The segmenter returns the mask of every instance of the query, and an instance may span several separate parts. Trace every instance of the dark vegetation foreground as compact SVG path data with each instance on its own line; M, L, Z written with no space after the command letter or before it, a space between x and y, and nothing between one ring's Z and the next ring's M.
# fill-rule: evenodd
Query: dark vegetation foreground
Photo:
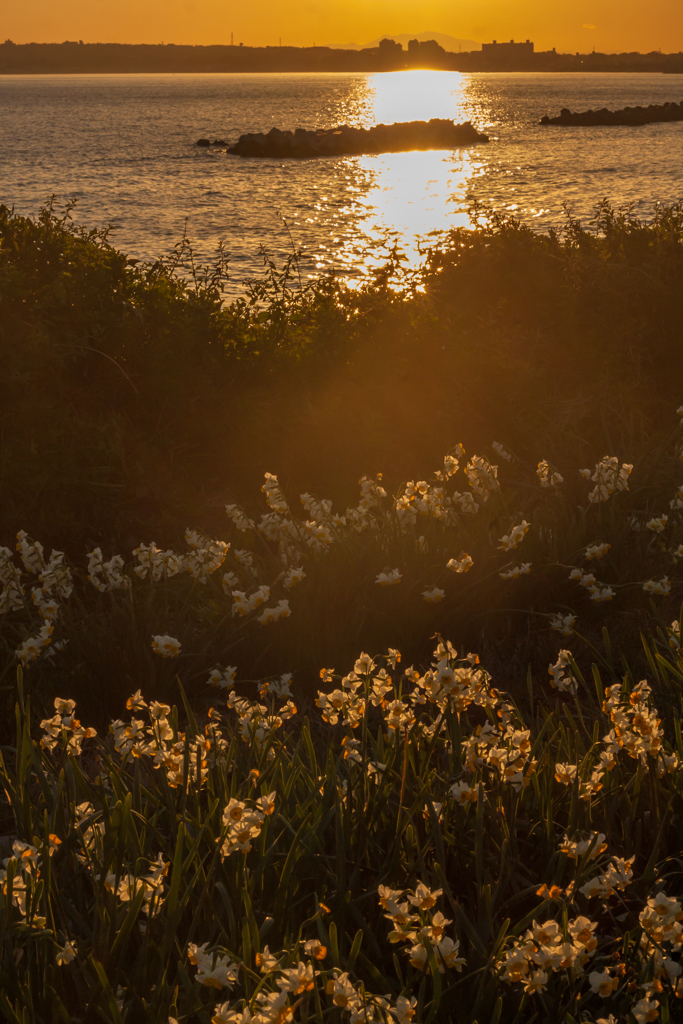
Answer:
M0 473L0 781L0 1015L12 1024L67 1022L242 1024L532 1024L677 1022L681 1016L683 770L681 617L683 541L683 206L660 210L648 225L604 204L589 231L568 217L565 232L539 236L512 219L452 233L414 274L393 250L373 283L356 292L331 277L301 286L296 255L281 269L264 257L265 273L235 303L223 303L228 261L198 268L185 242L170 260L142 266L49 208L34 222L0 207L0 323L2 438Z

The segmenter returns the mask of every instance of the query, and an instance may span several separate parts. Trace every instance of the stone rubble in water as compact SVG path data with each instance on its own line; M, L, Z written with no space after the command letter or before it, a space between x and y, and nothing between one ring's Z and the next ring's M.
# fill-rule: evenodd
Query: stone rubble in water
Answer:
M345 125L329 130L308 130L299 128L294 131L284 131L274 128L267 133L251 133L242 135L236 144L228 148L229 153L247 157L289 157L298 158L327 156L374 154L415 150L445 149L488 142L488 136L477 131L470 122L455 124L452 120L435 118L429 121L401 122L389 125L381 124L368 129L356 128ZM197 146L217 145L206 139L199 139Z
M562 109L559 116L551 118L546 115L539 120L542 125L582 126L617 125L637 126L652 123L662 123L683 121L683 103L668 102L661 105L657 105L629 107L616 111L611 111L605 108L595 111L573 112L566 108Z

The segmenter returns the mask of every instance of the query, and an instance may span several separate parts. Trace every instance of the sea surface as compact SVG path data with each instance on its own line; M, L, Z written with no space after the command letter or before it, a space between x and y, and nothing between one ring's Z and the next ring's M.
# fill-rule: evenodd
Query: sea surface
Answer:
M89 227L112 225L111 241L131 256L149 261L168 254L184 235L190 240L200 261L209 261L221 239L230 255L233 294L263 266L263 247L280 261L295 247L304 249L303 272L310 276L333 269L357 282L383 261L387 246L397 240L411 263L449 227L471 225L473 204L513 215L541 230L566 223L565 207L586 224L594 215L597 203L605 198L649 218L655 204L683 200L683 123L637 127L541 127L538 122L545 113L683 100L683 78L671 74L608 74L460 73L413 70L395 73L0 76L0 201L33 216L54 193L59 203L76 200L74 219ZM459 150L300 160L248 159L228 155L224 148L200 149L194 144L202 135L234 142L243 132L350 125L363 126L434 117L468 120L491 137L489 143Z

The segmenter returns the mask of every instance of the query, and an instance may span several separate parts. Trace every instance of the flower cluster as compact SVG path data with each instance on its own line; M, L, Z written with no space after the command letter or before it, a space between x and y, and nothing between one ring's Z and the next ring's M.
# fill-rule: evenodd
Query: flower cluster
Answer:
M137 875L130 873L125 873L121 875L111 872L106 875L104 879L105 888L117 897L122 904L132 902L141 892L143 896L141 910L148 917L152 916L160 910L167 893L164 880L170 865L160 853L150 865L150 871L145 875Z
M226 955L220 955L217 951L212 954L207 951L208 942L198 946L190 942L188 946L188 958L191 964L197 967L196 979L200 984L219 991L226 987L230 991L238 979L239 965Z
M12 551L5 547L0 547L0 604L0 615L12 611L18 611L23 608L24 600L24 592L21 582L22 573L12 560L13 556Z
M96 731L93 727L84 728L74 714L76 702L70 699L54 698L55 715L51 718L40 721L40 727L44 732L39 744L43 749L51 751L61 744L66 753L71 756L81 755L83 740L96 736Z
M523 519L522 523L512 528L509 534L500 538L499 550L507 551L512 550L519 546L530 527L530 523Z
M404 943L408 945L406 952L411 966L423 972L433 958L439 972L443 974L448 968L461 972L466 960L459 956L460 940L454 940L445 934L445 930L452 922L439 911L431 913L443 889L431 890L420 881L414 890L393 890L381 884L378 889L380 906L385 910L384 916L394 925L388 936L390 943Z
M614 589L606 585L599 583L596 578L592 573L584 573L582 569L578 568L574 568L570 573L569 580L575 580L588 591L591 600L597 603L600 603L611 600L615 595Z
M545 460L541 460L538 464L536 471L541 487L546 488L556 487L563 482L563 478L558 472L551 468L549 463Z
M555 664L550 664L548 670L551 677L551 686L556 689L574 695L577 693L578 685L576 679L572 674L570 661L571 657L571 652L563 649L559 653L558 658ZM568 630L569 635L571 632L571 623Z
M627 490L629 478L634 465L624 463L619 467L618 458L605 456L596 466L593 473L588 469L580 469L580 475L590 480L596 484L595 488L588 494L589 503L596 503L605 502L615 492Z
M16 656L24 667L36 660L45 649L51 644L54 627L47 618L36 636L30 637L21 644L15 651Z
M169 721L170 706L154 701L148 704L138 691L127 700L127 708L131 711L147 711L148 723L139 718L132 718L128 723L117 719L110 723L109 730L113 737L114 748L125 763L132 758L150 758L153 768L163 771L170 787L175 788L183 785L186 775L198 786L204 785L211 764L224 755L228 745L215 721L211 718L205 727L204 732L192 737L174 729Z
M251 851L253 842L260 834L266 817L274 812L276 792L272 792L255 800L247 801L242 801L232 798L224 809L222 817L225 834L221 848L221 856L224 858L236 852L247 853Z
M119 589L128 589L131 585L131 579L122 572L124 565L121 555L115 555L107 561L103 560L101 549L97 547L88 554L88 579L93 586L101 592Z
M523 985L525 992L529 994L544 992L548 985L550 976L555 973L563 975L568 971L575 977L582 975L598 944L595 932L598 924L583 915L567 921L565 929L554 919L534 920L531 928L506 951L504 958L500 963L500 977L505 982Z
M557 613L550 616L550 624L552 629L564 636L571 636L573 633L573 628L576 621L576 616L571 613L564 615Z
M502 579L516 579L524 575L528 575L531 569L532 562L526 562L505 571L501 571L499 574Z

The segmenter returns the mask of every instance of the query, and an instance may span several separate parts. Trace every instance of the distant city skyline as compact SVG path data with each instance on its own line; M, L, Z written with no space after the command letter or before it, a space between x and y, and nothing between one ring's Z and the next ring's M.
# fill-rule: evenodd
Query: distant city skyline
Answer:
M671 52L683 50L683 3L679 0L553 0L515 0L422 0L419 6L407 0L254 0L248 5L227 4L224 0L120 0L115 6L86 0L25 0L24 4L8 7L0 18L0 37L17 43L74 41L135 43L218 44L242 43L246 46L283 46L344 45L346 40L375 41L383 37L410 36L423 37L427 32L480 43L513 39L532 39L539 50L624 52L661 50Z

